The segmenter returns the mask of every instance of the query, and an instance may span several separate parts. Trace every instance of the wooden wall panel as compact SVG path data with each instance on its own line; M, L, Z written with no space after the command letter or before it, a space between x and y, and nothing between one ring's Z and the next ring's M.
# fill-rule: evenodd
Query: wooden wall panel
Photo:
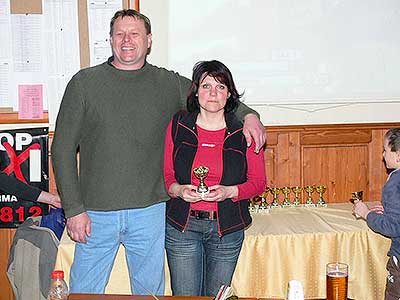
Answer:
M324 185L328 188L324 195L325 201L330 203L345 202L351 197L351 192L363 190L368 191L368 173L366 161L368 160L368 146L364 145L356 146L341 146L343 145L325 146L313 147L311 146L303 147L303 179L302 186L309 185ZM316 194L314 199L318 198Z
M387 172L385 166L383 162L383 158L382 154L383 148L384 136L387 130L379 129L381 130L372 130L372 139L370 144L369 163L370 161L369 176L369 183L370 189L368 195L369 199L374 199L379 200L381 197L381 191L382 187L386 181L387 176Z
M266 127L267 137L267 144L265 153L266 163L267 183L269 187L300 186L321 184L328 186L324 198L328 203L347 202L352 191L364 190L364 199L368 201L380 200L381 190L386 180L387 174L382 158L383 136L389 128L400 127L400 123L386 123L384 124L359 124L292 126L278 126ZM279 200L283 199L283 195L279 195ZM306 198L303 192L302 199ZM319 196L315 194L315 199Z

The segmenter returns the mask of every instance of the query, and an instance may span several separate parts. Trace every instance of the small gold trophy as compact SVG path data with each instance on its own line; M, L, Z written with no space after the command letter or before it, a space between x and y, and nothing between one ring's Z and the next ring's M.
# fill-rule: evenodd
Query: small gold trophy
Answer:
M354 204L356 204L358 202L363 200L363 191L359 191L357 192L353 192L351 193L351 197L350 201ZM359 215L354 213L354 214L357 219L361 217Z
M280 207L280 206L277 199L278 199L278 196L280 192L280 188L276 187L272 187L271 189L270 187L270 190L273 195L273 200L271 204L270 205L271 209L272 208Z
M351 201L353 204L359 201L362 201L363 197L363 191L359 191L357 192L352 192L351 197Z
M299 196L302 190L302 187L298 186L295 186L291 188L295 195L293 203L293 206L297 207L301 206L300 196Z
M310 185L304 187L304 190L307 194L308 195L307 198L305 205L305 207L315 207L315 204L313 203L312 194L314 191L314 186Z
M205 183L204 181L207 176L209 171L208 167L204 166L200 166L196 168L194 168L193 172L196 178L198 178L200 182L197 188L197 192L203 196L208 193L209 193L209 188Z
M281 190L284 195L284 200L282 204L282 207L290 207L291 205L291 204L289 200L289 195L291 191L291 189L289 187L285 186L286 187L282 187Z
M261 194L262 200L261 208L264 209L269 209L269 205L267 200L268 192L270 192L270 188L268 187L266 187L265 191Z
M319 197L318 201L316 205L318 207L325 207L327 206L326 203L323 198L323 193L326 191L327 187L323 185L319 185L315 187L315 190L319 193Z

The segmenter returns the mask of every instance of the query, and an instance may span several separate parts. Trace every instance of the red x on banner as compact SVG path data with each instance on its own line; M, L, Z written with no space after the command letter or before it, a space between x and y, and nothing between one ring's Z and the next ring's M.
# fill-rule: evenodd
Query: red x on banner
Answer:
M10 175L13 171L15 174L16 178L17 178L25 183L27 183L26 179L25 179L20 166L23 162L29 158L29 151L32 150L36 150L40 149L40 144L36 143L31 145L18 155L16 153L11 145L6 141L2 143L2 144L6 151L8 155L10 160L10 164L2 171L8 175Z

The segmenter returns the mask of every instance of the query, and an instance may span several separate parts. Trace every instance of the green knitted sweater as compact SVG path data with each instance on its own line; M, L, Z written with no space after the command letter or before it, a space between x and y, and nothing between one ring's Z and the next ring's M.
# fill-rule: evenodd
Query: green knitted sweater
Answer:
M105 211L145 207L169 199L164 186L162 167L163 163L163 146L166 127L174 113L186 106L186 97L191 81L177 73L146 63L140 70L130 71L117 69L106 62L97 66L81 70L70 80L65 91L57 119L55 133L52 145L52 156L57 184L66 216L71 217L87 210L96 210ZM249 112L255 112L241 104L237 116L242 117ZM77 156L79 150L79 172Z

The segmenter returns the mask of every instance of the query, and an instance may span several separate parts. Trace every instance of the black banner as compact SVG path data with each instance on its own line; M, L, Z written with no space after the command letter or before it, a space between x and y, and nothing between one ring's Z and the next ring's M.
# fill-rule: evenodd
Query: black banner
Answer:
M38 188L47 191L49 186L48 181L49 166L48 163L48 127L43 128L30 128L0 131L0 168L2 172L21 181ZM47 214L49 209L48 205L33 201L28 201L20 199L16 196L5 191L0 187L0 228L15 228L27 218L31 216L37 216Z

